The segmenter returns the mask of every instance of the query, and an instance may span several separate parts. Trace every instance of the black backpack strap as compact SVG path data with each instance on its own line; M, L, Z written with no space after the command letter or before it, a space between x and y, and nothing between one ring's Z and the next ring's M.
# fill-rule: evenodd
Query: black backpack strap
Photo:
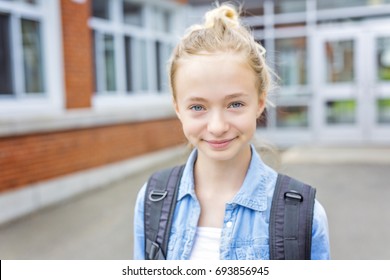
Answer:
M148 181L145 194L144 215L145 248L145 260L162 260L166 259L169 235L171 227L174 210L176 204L178 188L183 170L185 166L179 166L172 168L163 170L153 174Z
M278 176L273 197L270 216L269 230L270 240L270 259L311 259L311 250L312 228L313 214L316 190L310 186L305 184L285 175L278 174Z

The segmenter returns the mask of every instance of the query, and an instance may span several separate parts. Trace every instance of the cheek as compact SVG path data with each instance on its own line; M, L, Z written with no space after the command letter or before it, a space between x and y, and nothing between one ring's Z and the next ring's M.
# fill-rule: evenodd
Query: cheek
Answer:
M190 118L182 117L181 121L183 130L184 133L187 138L195 136L201 133L203 125L202 125L200 121Z
M243 133L252 134L256 130L257 126L256 120L252 118L253 119L248 119L244 122L242 122L242 124L237 127L242 130Z
M232 124L234 124L234 127L243 134L247 135L250 139L253 136L257 128L256 112L248 112L247 114L240 116L236 116L233 121L232 119Z

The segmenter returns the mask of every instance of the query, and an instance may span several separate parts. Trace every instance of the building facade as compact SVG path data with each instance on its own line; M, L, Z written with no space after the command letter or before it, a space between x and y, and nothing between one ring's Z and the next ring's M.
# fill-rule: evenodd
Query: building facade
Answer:
M0 0L0 223L42 207L124 176L132 168L128 161L136 157L180 145L185 143L179 122L172 107L166 77L165 64L170 52L184 27L186 8L185 1L86 0Z
M258 138L265 138L280 145L289 145L309 143L332 144L390 144L390 0L248 0L242 1L246 23L252 28L255 36L267 48L267 61L279 76L278 85L269 95L274 106L268 106L266 125L258 130ZM214 1L190 0L200 15Z

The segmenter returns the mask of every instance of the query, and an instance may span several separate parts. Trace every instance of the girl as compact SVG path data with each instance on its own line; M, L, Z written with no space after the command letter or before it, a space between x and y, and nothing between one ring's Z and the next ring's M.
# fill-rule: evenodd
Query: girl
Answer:
M277 176L277 172L264 164L255 149L250 143L256 130L256 121L264 110L270 83L270 72L265 62L263 47L256 42L250 32L242 26L235 8L225 4L206 13L204 25L193 26L175 48L169 65L170 83L174 106L176 113L182 124L184 134L194 149L188 159L180 182L177 200L168 245L167 259L269 259L269 241L268 225L270 213L270 206ZM323 207L316 200L314 208L311 259L329 259L329 248L327 218ZM134 228L134 259L145 259L144 239L144 207L145 185L138 195L135 211Z

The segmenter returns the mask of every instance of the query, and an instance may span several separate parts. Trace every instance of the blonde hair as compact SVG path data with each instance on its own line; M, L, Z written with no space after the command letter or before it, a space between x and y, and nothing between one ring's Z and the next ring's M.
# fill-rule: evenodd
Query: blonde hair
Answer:
M175 48L168 65L169 83L174 100L176 100L175 81L175 77L181 60L196 55L202 55L209 53L229 52L233 54L239 54L244 56L256 76L256 86L258 90L259 97L265 98L271 84L271 72L265 61L265 50L261 44L256 42L249 29L242 24L239 17L239 13L235 7L229 4L223 4L211 10L205 14L205 19L202 25L192 25Z

